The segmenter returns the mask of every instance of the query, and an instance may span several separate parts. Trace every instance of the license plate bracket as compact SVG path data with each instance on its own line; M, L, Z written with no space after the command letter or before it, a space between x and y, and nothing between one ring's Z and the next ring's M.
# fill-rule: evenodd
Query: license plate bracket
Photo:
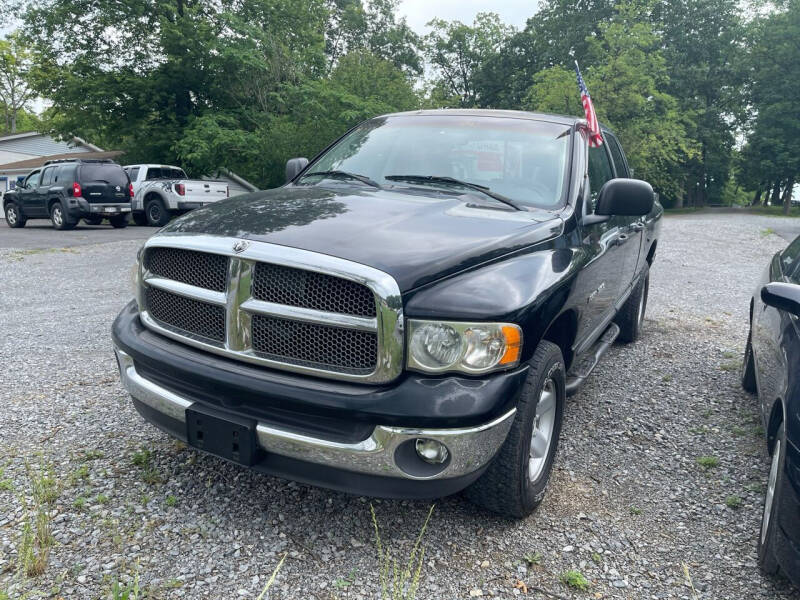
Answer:
M186 409L186 421L187 441L191 446L219 456L226 459L247 466L251 466L257 462L260 453L256 438L256 424L254 420L221 413L213 409L199 405L195 403Z

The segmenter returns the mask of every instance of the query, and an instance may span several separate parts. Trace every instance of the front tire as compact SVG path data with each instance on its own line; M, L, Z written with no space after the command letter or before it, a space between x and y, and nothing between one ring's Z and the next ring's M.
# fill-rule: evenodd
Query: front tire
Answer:
M781 423L776 433L765 500L758 545L758 564L763 572L770 575L777 574L779 567L776 551L778 541L778 509L780 505L780 493L783 481L783 476L787 446L785 424Z
M565 366L560 347L548 341L541 341L529 363L529 371L518 405L513 424L503 445L483 475L465 491L467 498L477 505L507 517L523 518L531 514L543 499L550 477L559 441L566 395L565 384Z
M151 226L162 227L168 223L170 219L170 214L160 199L152 199L146 204L146 208L145 210L148 222Z
M51 223L56 230L69 230L74 229L77 223L69 219L60 202L56 202L51 206L50 213Z
M18 206L13 202L9 202L5 207L6 225L12 228L21 228L25 226L27 219L22 214Z
M646 262L644 268L636 285L615 319L615 321L620 328L620 332L617 339L624 343L632 343L638 340L642 330L649 292L649 266Z
M117 215L109 218L109 223L115 228L123 228L127 227L128 223L127 215L123 214L124 215Z

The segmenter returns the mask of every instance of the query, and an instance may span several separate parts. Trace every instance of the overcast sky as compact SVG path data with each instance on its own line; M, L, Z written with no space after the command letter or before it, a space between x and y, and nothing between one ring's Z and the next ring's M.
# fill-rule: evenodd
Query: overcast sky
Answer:
M406 18L409 25L420 34L428 32L424 24L437 17L447 20L457 20L471 25L478 12L496 12L505 23L521 28L524 27L526 20L535 13L538 5L537 0L522 1L518 0L495 0L491 4L483 0L400 0L399 13Z

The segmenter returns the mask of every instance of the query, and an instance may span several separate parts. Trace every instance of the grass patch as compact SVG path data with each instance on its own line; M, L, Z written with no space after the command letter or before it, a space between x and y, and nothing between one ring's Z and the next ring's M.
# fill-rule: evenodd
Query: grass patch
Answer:
M91 450L82 454L80 458L81 462L86 462L100 459L104 457L103 451L95 450Z
M663 376L662 377L662 382L663 382L667 383L672 381L673 379L672 375L668 374L667 374Z
M178 501L177 497L173 495L168 495L165 500L165 504L169 507L173 507L177 505Z
M537 551L527 553L523 557L524 561L530 566L536 565L540 565L542 558L542 554Z
M696 462L698 466L707 471L715 468L719 466L719 458L712 456L701 456L696 458Z
M60 493L60 486L54 475L53 465L42 462L37 469L27 465L26 469L30 487L30 504L25 497L21 497L24 512L22 530L17 550L18 571L29 577L35 577L42 574L47 568L50 550L54 543L54 539L51 532L51 520L50 513Z
M86 501L85 497L81 496L77 496L73 501L72 506L76 509L80 511L84 510L86 505Z
M739 361L728 361L720 365L720 369L726 372L734 372L739 370L740 366Z
M631 506L629 510L631 515L635 515L637 516L642 514L642 512L643 512L641 508L635 506Z
M160 474L153 464L152 451L143 447L141 450L135 453L132 458L132 463L142 470L141 476L143 481L151 486L162 482L162 478Z
M732 434L737 437L741 437L745 435L746 435L747 431L746 429L740 426L732 426L730 429Z
M800 217L800 209L796 206L791 208L789 215L784 215L782 206L756 206L754 207L747 207L745 210L749 213L766 215L778 217L782 217L786 216L791 217Z
M379 532L379 528L374 506L370 503L370 509L375 535L379 565L379 579L381 590L381 600L413 600L418 590L425 552L425 548L420 545L432 515L435 505L431 506L405 565L398 564L398 560L390 554L388 548L384 548Z
M564 584L571 588L586 591L590 588L590 583L580 571L574 570L570 570L560 574L560 581Z
M767 228L760 231L760 236L765 237L775 234L775 230L771 228Z
M743 503L742 498L736 495L729 495L725 501L726 506L732 509L737 509L741 507Z
M97 504L103 505L108 503L110 498L106 495L101 493L95 497L94 502Z
M592 560L597 564L601 564L602 562L602 557L599 553L595 552L593 552L591 556Z
M755 493L762 494L766 492L766 487L764 483L758 482L753 482L745 486L745 489L750 492Z

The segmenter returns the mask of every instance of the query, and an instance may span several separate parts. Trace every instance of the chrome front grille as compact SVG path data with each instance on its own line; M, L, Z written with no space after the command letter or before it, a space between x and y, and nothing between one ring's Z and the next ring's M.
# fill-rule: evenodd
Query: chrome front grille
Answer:
M148 286L145 290L145 305L150 316L165 326L173 328L178 332L185 332L213 342L224 343L225 339L225 309L221 306L196 300Z
M144 268L155 276L188 284L206 289L223 292L226 287L228 260L226 256L172 248L151 248L144 254Z
M253 348L259 355L299 365L319 366L335 371L366 374L374 371L377 357L377 333L354 330L276 318L254 314L252 322Z
M255 266L252 285L252 296L258 300L336 313L370 317L376 317L375 296L369 288L356 282L310 271L306 271L265 263L260 263Z
M403 352L403 324L400 292L393 278L379 270L331 256L270 244L216 236L194 236L161 234L148 240L143 251L139 274L139 306L142 322L150 328L182 342L233 358L276 368L327 377L377 383L389 381L401 373Z

